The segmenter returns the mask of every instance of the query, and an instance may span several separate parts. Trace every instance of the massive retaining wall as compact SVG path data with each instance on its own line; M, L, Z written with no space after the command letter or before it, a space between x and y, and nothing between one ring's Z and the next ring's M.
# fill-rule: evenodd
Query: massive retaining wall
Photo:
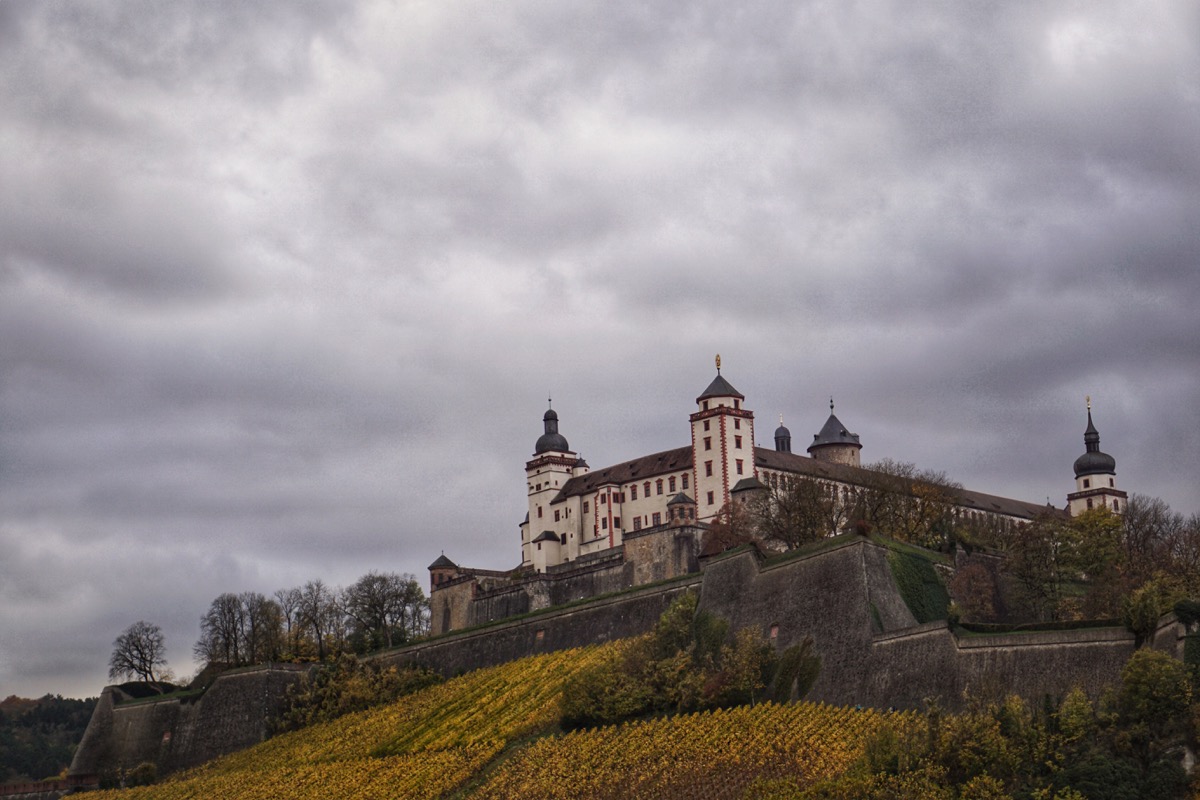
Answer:
M811 638L822 667L809 698L838 704L917 709L933 697L950 710L960 706L965 694L1016 693L1035 703L1045 695L1060 696L1078 685L1094 696L1118 681L1121 667L1136 648L1133 635L1122 629L1110 628L978 636L956 635L943 621L918 625L893 578L886 546L851 535L824 543L816 549L764 560L755 550L734 551L707 561L703 572L570 606L554 608L450 634L378 655L386 664L424 664L448 676L530 655L627 637L650 630L664 609L683 592L699 592L700 608L730 621L732 629L754 628L781 649ZM271 669L222 676L193 707L172 700L114 707L111 690L105 690L72 767L72 774L98 770L98 764L154 762L165 773L259 741L265 735L267 718L297 672ZM1179 654L1182 627L1170 617L1153 638L1153 646Z
M225 673L217 678L202 696L192 701L170 698L121 703L117 687L106 687L102 693L68 772L75 780L94 779L118 769L129 770L145 762L154 763L161 774L197 765L220 755L242 749L266 738L270 719L278 713L287 687L299 679L306 668L293 665L273 665Z

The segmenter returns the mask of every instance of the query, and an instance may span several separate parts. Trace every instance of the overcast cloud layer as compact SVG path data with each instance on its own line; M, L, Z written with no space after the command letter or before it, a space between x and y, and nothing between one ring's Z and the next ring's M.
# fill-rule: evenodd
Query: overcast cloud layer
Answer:
M1125 490L1159 496L1184 513L1200 512L1200 7L1193 3L779 3L333 2L0 0L0 695L98 694L114 636L138 618L163 626L175 672L188 676L200 615L222 591L272 591L318 577L343 586L372 568L426 575L437 554L489 569L515 566L525 502L523 473L550 393L564 433L594 468L688 442L687 419L721 352L725 376L745 394L766 447L781 412L800 446L823 424L830 395L870 461L888 457L945 472L971 489L1063 506L1083 444L1085 394Z

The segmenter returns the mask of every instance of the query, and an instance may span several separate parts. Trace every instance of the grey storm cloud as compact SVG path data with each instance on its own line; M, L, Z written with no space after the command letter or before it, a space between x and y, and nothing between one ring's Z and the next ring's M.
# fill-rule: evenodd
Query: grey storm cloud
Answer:
M978 491L1062 504L1082 442L1086 393L1124 488L1198 512L1200 236L1199 10L1192 3L1114 4L699 3L685 9L640 3L96 2L0 0L0 600L0 694L98 693L112 639L133 620L152 617L166 630L172 667L187 675L200 614L221 591L272 591L318 577L337 586L377 568L422 574L438 553L492 569L513 566L524 503L523 471L550 395L570 443L596 467L685 443L690 402L710 379L715 352L757 416L762 446L781 412L799 443L821 427L833 394L840 418L863 437L865 460L889 457L940 471Z

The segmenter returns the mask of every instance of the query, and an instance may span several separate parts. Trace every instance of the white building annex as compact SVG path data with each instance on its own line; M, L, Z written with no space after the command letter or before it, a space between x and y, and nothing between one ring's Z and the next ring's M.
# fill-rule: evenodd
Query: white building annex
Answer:
M542 571L623 545L626 535L671 525L707 523L741 490L757 488L796 476L823 481L849 503L856 487L867 485L873 473L860 467L861 442L834 414L831 400L830 415L807 448L807 456L791 452L791 432L781 423L774 433L774 449L755 447L755 415L745 403L746 398L721 374L719 355L716 375L695 400L696 408L690 415L690 443L592 471L559 430L559 417L551 407L543 416L544 429L526 466L528 514L520 526L521 568ZM1100 505L1121 512L1127 495L1115 483L1115 459L1099 450L1099 435L1092 421L1089 398L1084 454L1075 461L1076 491L1068 496L1067 511L1073 515ZM965 490L959 492L957 514L1011 525L1028 521L1046 510L1047 506Z

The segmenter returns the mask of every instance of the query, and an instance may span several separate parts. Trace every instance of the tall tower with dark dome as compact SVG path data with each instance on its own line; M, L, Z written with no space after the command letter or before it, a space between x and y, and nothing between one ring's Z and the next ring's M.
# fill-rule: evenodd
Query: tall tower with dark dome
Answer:
M1117 513L1124 512L1128 494L1115 487L1115 458L1099 450L1100 436L1092 420L1090 396L1087 401L1087 427L1084 434L1085 452L1074 461L1076 491L1068 495L1068 511L1074 517L1090 509L1103 507Z
M543 416L544 431L535 442L533 457L526 465L528 500L528 515L521 527L522 565L533 565L541 570L548 564L558 564L566 548L563 535L557 532L561 520L552 519L551 503L570 478L588 471L587 463L570 449L569 441L558 431L559 419L554 409L550 406Z

